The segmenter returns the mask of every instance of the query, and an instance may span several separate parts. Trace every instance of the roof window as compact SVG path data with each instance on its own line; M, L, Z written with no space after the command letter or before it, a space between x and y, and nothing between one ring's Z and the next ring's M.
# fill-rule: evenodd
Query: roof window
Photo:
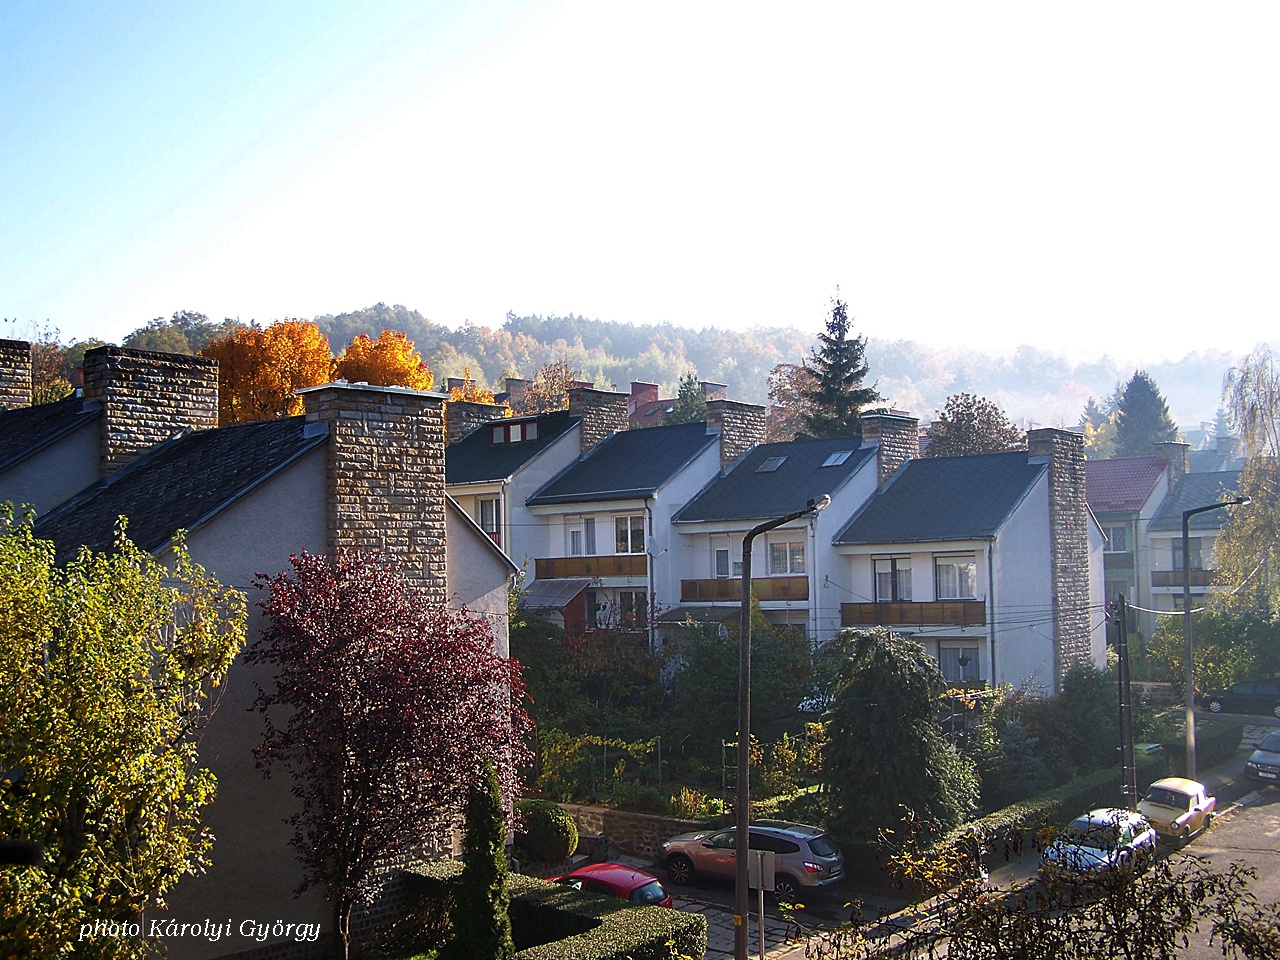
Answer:
M784 463L787 457L783 456L781 457L771 457L767 458L757 467L755 472L762 473L774 472Z
M491 444L518 443L524 441L530 441L538 439L538 425L536 421L495 424L491 428Z
M824 467L840 465L844 464L852 454L852 450L836 451L829 455L822 465Z

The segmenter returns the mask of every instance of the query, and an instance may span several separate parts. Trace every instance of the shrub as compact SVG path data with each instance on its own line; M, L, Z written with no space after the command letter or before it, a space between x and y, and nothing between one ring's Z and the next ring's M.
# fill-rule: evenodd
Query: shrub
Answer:
M1231 759L1239 748L1243 732L1243 722L1215 720L1206 722L1198 721L1196 727L1196 756L1198 769L1202 771ZM1170 775L1186 776L1185 737L1164 742L1163 747Z
M497 774L492 762L486 762L484 781L472 788L465 811L464 868L455 886L450 918L454 930L465 929L468 937L455 940L452 955L470 960L510 960L515 951L509 914L508 870L504 846L505 833L501 794Z
M616 781L611 789L611 801L619 807L630 810L656 812L665 812L667 805L667 797L655 787L644 785L631 781Z
M683 786L679 792L667 799L666 814L675 818L689 820L700 820L712 818L723 813L723 802L718 798L709 797L698 791Z
M533 861L546 863L558 863L567 859L576 851L579 837L576 825L571 816L555 803L546 800L528 799L517 802L517 809L524 819L524 829L516 834L516 842L523 851L527 851Z

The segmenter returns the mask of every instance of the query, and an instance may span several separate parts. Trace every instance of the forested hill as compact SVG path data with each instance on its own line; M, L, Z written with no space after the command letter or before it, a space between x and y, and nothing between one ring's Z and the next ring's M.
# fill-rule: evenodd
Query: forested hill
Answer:
M456 330L430 321L417 310L380 304L357 312L314 317L337 353L359 332L375 336L384 328L407 332L438 378L462 375L464 368L498 390L505 375L531 376L542 364L564 358L595 383L627 391L632 380L660 383L666 397L674 394L679 376L694 370L701 379L728 384L731 398L767 403L767 376L777 363L797 363L808 356L816 337L793 327L756 328L743 332L708 327L700 330L664 324L630 324L568 316L508 316L502 326L495 329L468 324ZM1103 357L1090 363L1073 363L1046 351L1022 346L1010 357L932 347L913 341L868 340L870 375L889 404L929 420L951 394L970 391L999 403L1009 416L1048 425L1075 425L1089 396L1105 399L1134 373L1135 365ZM1215 418L1224 372L1239 359L1224 352L1194 352L1173 363L1142 364L1162 390L1175 421L1185 428Z

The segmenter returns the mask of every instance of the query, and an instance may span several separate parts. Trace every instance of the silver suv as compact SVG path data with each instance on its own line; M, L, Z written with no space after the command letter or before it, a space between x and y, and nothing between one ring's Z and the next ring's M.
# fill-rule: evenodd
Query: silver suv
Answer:
M775 896L778 901L795 902L801 891L822 889L840 881L844 875L843 855L832 839L820 828L781 820L761 819L749 824L749 848L775 852ZM736 872L736 827L715 831L708 830L691 832L669 839L660 846L659 860L673 884L687 884L697 875L732 878Z

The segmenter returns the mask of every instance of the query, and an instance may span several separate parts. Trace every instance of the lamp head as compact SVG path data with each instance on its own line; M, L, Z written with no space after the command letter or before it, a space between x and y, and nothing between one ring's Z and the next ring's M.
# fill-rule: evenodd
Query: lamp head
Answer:
M815 499L809 499L807 502L807 511L816 515L830 505L831 501L831 494L824 494L820 497Z

